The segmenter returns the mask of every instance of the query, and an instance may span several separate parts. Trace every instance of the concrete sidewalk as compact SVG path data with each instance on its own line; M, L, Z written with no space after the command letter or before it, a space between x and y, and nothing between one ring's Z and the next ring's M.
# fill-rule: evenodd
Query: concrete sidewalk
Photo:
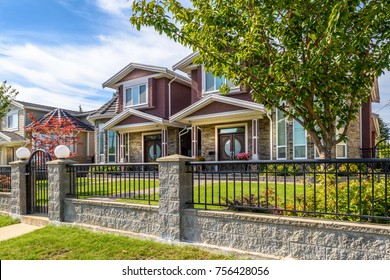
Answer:
M20 224L9 225L11 226L0 227L0 241L6 240L12 238L31 232L37 229L42 228L37 226L27 224L19 223Z

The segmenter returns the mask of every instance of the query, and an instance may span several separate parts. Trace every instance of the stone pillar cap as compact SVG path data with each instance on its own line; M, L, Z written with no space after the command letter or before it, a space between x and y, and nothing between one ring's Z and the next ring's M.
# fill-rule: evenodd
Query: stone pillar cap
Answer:
M193 160L193 158L177 154L176 154L164 157L162 157L155 160L158 162L176 162L189 161Z

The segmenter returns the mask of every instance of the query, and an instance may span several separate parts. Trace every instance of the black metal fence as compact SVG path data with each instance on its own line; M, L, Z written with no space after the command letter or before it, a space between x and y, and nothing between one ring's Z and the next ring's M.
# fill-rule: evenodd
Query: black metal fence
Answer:
M10 192L11 190L11 166L0 166L0 192Z
M157 202L159 198L158 164L154 163L144 164L76 164L68 165L67 168L71 175L71 180L69 194L77 198L84 198L103 197L108 198L146 201L149 205L152 202Z
M188 172L193 173L193 203L194 207L214 210L225 209L285 215L305 216L357 221L390 222L390 159L349 159L345 160L266 161L197 162L188 163Z

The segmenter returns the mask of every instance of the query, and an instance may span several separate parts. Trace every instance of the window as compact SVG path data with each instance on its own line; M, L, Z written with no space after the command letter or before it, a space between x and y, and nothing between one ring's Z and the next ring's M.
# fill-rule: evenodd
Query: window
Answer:
M293 141L294 147L293 151L294 155L294 159L305 159L306 157L306 132L304 128L298 121L294 120L293 123Z
M206 93L215 92L219 91L219 90L223 84L227 84L230 88L240 88L238 87L237 87L229 80L223 75L224 76L218 77L214 76L212 73L208 72L204 72L204 88Z
M344 141L337 144L336 145L336 158L347 158L347 143ZM336 134L339 135L343 133L344 132L344 128L339 128L341 129L336 129Z
M9 129L17 129L18 127L18 111L12 111L8 113L6 117L6 127Z
M280 110L277 110L277 159L285 159L287 158L286 151L286 120L284 112Z
M108 158L108 162L116 162L116 133L113 131L107 131L107 144Z
M146 84L142 84L134 86L125 88L125 106L131 106L143 104L146 104L147 97Z

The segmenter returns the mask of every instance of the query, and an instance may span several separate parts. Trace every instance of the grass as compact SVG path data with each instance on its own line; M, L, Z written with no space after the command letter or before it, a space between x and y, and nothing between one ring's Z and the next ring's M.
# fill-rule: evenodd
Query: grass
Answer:
M4 215L0 215L0 227L2 227L14 224L19 223L19 221L8 216Z
M229 259L236 259L232 256L228 256L219 254L213 254L197 248L188 246L169 245L151 241L130 238L128 237L87 231L80 228L47 226L25 235L12 239L0 242L0 259L5 260L9 259L16 260L206 260Z

